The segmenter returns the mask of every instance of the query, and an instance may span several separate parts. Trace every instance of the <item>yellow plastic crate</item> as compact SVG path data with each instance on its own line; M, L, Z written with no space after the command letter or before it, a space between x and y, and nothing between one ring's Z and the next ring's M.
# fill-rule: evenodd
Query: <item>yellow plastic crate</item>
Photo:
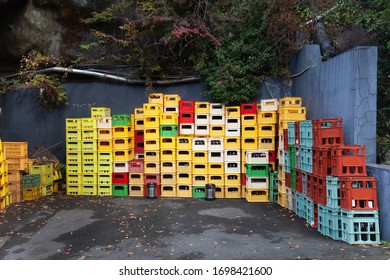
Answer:
M161 113L160 116L160 125L178 125L178 114L176 113Z
M220 174L218 175L208 175L208 183L213 184L217 187L224 187L225 185L225 180L224 175Z
M53 164L51 163L49 164L35 165L33 164L29 165L29 173L32 174L39 174L43 175L48 174L52 174L53 172Z
M267 189L248 189L247 187L246 191L246 195L245 197L247 201L248 202L269 202L269 190Z
M66 141L81 141L82 139L82 134L81 130L67 130L66 133Z
M66 130L81 130L81 119L79 118L66 118L65 123L66 123L65 126Z
M125 138L132 137L131 132L131 126L116 126L112 128L112 138Z
M241 115L241 125L244 126L257 126L257 115L255 114L244 114L246 115Z
M144 119L144 129L153 128L159 128L160 124L160 117L158 116L146 116Z
M69 182L66 186L66 194L69 195L82 195L82 189L81 184L75 184L77 185L69 184Z
M163 149L170 149L175 151L176 149L176 137L160 137L160 148Z
M85 152L90 151L97 151L98 149L98 145L96 140L86 140L81 142L81 150ZM101 140L99 140L99 144L102 141L104 140ZM106 140L103 141L106 141L107 142Z
M81 185L82 183L82 177L80 173L73 173L71 174L67 174L66 177L66 181L67 185Z
M178 160L177 163L176 168L176 172L189 173L193 172L192 171L192 161L190 160Z
M302 105L302 98L300 97L284 97L279 99L279 103L280 109L283 109L287 107L301 107Z
M97 128L97 122L96 118L82 118L81 121L81 129L84 130L96 130Z
M192 151L192 157L191 159L193 164L198 163L208 163L208 151Z
M261 137L276 137L276 125L274 124L261 124L259 125L258 126L258 136Z
M239 185L235 186L229 186L225 187L225 198L232 199L237 198L241 198L241 186Z
M157 160L156 162L144 162L144 173L147 174L156 174L160 173L160 164Z
M176 167L176 161L161 161L160 164L160 171L163 173L176 173L177 168Z
M107 140L97 140L97 149L93 150L92 151L105 152L112 152L113 147L112 142L113 141Z
M269 137L259 137L258 140L258 148L261 150L275 150L276 146L275 139L276 141L275 137L271 137L273 136Z
M225 187L217 186L215 188L215 196L217 199L221 199L225 198Z
M237 173L235 174L224 174L224 179L225 177L224 183L225 181L225 186L241 186L241 173Z
M240 118L241 116L240 106L226 106L225 109L225 116L231 118Z
M52 183L50 184L49 184L42 186L42 196L46 196L53 195L53 183Z
M91 107L91 116L92 118L103 117L107 117L111 116L111 109L107 107Z
M97 140L98 136L97 129L92 130L88 129L89 130L86 129L82 130L82 139L83 141L87 141L92 140L90 141Z
M142 173L130 173L129 176L129 183L131 184L140 185L144 185L144 174Z
M130 184L129 187L129 196L132 197L144 197L144 188L143 184Z
M134 149L134 144L135 146L134 139L135 138L116 138L112 140L113 147L113 150L121 150L130 149Z
M224 163L210 163L209 166L209 175L217 175L224 174Z
M179 101L180 103L181 98L179 94L165 94L164 99L164 106L167 107L179 106Z
M199 114L203 113L204 114L209 114L210 112L210 103L208 102L195 102L195 114Z
M191 173L195 175L207 175L208 173L208 164L206 163L196 163L196 162L192 164L192 171Z
M101 163L111 163L113 160L113 155L111 151L109 152L99 151L97 152L98 156L98 162Z
M171 149L161 149L160 152L160 160L165 161L176 161L176 151Z
M96 163L83 163L82 166L82 172L85 173L97 173L98 171L98 164Z
M176 197L177 195L177 189L176 184L172 185L169 184L165 185L161 185L161 197Z
M67 163L66 166L66 170L67 174L73 174L77 173L78 174L82 173L82 164L80 163Z
M82 155L82 162L85 163L93 163L98 161L98 156L97 152L83 152Z
M150 162L159 162L160 160L160 151L158 150L148 150L144 152L144 160Z
M84 173L86 174L82 174L82 185L97 184L98 180L97 182L98 175L95 173L88 173L90 174Z
M180 149L176 150L176 160L179 161L188 161L192 162L192 154L191 150L183 150Z
M35 188L23 188L23 199L27 201L36 200L41 197L42 197L42 186Z
M177 185L177 197L192 197L192 185L190 184L181 184Z
M100 140L112 140L113 137L112 128L98 128L97 133L97 139Z
M51 174L45 174L41 175L41 184L44 185L52 184L53 182L53 173L49 173Z
M161 173L160 180L160 184L163 185L176 185L176 173Z
M144 139L144 151L155 151L160 149L160 143L158 138L154 139Z
M259 112L257 115L257 121L258 125L263 124L277 124L278 122L278 113L275 111L271 112L271 111L269 112Z
M192 185L192 174L190 173L179 172L177 173L176 174L176 181L177 185Z
M148 97L148 103L153 104L159 104L163 106L164 106L164 94L162 93L150 93Z
M208 176L205 174L201 175L203 174L193 174L192 177L192 185L195 186L205 186L207 184L208 180Z
M244 125L242 126L241 127L241 136L244 138L254 138L258 137L258 128L257 126L249 125Z
M97 189L97 195L102 196L112 196L112 185L111 183L109 184L98 184Z
M225 125L214 125L210 126L210 137L224 137L225 135Z
M162 107L164 107L160 104L150 103L144 103L143 106L143 112L144 118L147 116L159 116L160 113L162 113Z
M160 135L160 131L158 127L154 128L144 128L144 140L159 139Z
M97 194L98 188L96 184L91 184L93 185L82 185L81 190L82 195L94 195L94 196L98 194L98 192Z
M114 150L113 153L113 161L129 161L134 159L135 155L134 149L127 149L123 150Z
M278 204L285 208L286 206L287 199L287 195L285 194L279 193L278 191Z
M136 119L135 122L135 128L133 129L138 130L144 130L144 119Z
M255 150L259 149L258 140L258 138L254 138L256 137L252 138L241 138L241 149L244 150Z
M306 108L304 107L301 107L297 108L281 108L279 111L279 121L297 121L306 120Z
M66 141L66 150L70 152L77 152L82 150L82 142L80 141Z
M143 119L144 117L144 109L142 108L135 108L134 111L134 119L138 120L139 119Z
M241 149L241 137L225 137L224 140L224 149Z

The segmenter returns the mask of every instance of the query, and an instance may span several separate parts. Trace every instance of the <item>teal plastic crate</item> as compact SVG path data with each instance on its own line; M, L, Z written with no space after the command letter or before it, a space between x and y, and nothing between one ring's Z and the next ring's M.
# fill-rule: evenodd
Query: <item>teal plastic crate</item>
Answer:
M269 165L267 164L246 164L246 176L249 177L267 177L269 173Z
M278 172L276 171L270 171L269 176L269 188L270 190L275 189L277 190L278 186Z
M341 228L341 220L340 211L339 209L335 209L319 204L318 205L318 231L319 231L326 236L327 236L335 240L341 240L342 235Z
M128 196L129 194L129 186L126 184L116 184L112 185L112 195L115 196Z
M112 126L131 126L132 121L131 119L131 115L127 114L116 114L112 115Z
M304 121L300 121L300 145L303 146L308 147L312 147L314 142L313 131L312 121L310 120L306 120Z
M314 201L311 199L306 197L305 200L305 205L306 217L306 221L310 226L314 226L315 223L314 218Z
M176 125L160 125L160 137L171 137L178 136L178 126Z
M341 229L342 233L341 240L346 242L350 244L379 244L380 242L379 220L379 216L378 211L374 210L370 211L362 211L344 210L340 209L341 221Z
M192 197L195 198L206 198L206 187L204 186L193 186L192 189Z
M327 205L328 207L336 209L336 208L340 208L340 197L339 182L338 184L339 179L338 177L328 176L326 178L326 187Z
M294 122L288 122L288 130L287 128L288 136L288 145L294 145L295 143L295 126Z
M306 219L306 205L305 198L304 194L303 194L296 192L295 209L296 209L295 212L299 217Z
M27 174L22 177L22 184L23 188L35 188L41 185L41 178L40 174Z
M278 192L277 188L275 189L270 188L269 191L269 202L273 202L277 203L278 201Z
M291 171L290 159L290 155L289 151L285 151L283 152L284 154L284 161L285 171L286 173L290 173Z

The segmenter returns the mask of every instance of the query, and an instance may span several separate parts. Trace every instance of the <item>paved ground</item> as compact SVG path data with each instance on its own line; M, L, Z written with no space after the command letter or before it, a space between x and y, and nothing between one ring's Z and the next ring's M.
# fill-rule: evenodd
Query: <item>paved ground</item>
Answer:
M248 203L242 199L220 199L213 201L206 201L202 199L182 198L166 198L152 199L121 197L74 197L57 194L32 202L25 202L13 205L0 214L0 259L23 259L27 260L42 259L89 259L96 260L113 259L117 260L136 259L234 259L263 259L280 260L303 259L390 259L390 248L383 246L351 245L325 237L305 224L304 220L276 204L260 203Z

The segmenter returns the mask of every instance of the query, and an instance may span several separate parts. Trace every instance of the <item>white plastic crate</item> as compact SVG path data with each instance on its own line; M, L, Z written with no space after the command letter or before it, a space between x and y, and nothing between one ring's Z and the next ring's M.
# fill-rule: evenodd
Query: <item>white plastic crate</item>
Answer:
M263 99L265 100L261 100L260 107L261 105L261 111L277 111L279 108L279 100L277 99Z
M97 128L112 128L112 118L110 117L105 117L101 116L103 117L97 117Z
M225 116L220 114L212 114L214 115L210 115L210 125L225 125Z
M209 136L210 133L210 129L209 125L201 125L195 124L195 128L194 135L197 136Z
M195 114L195 125L209 125L210 123L210 115L208 114Z
M225 106L223 104L219 103L210 103L210 115L224 115L225 113Z
M185 124L179 124L179 134L182 135L194 135L195 131L195 125L193 124L189 124L183 123Z
M284 150L282 149L278 149L278 151L277 155L279 163L283 163L284 165Z
M129 172L129 162L127 161L114 161L113 164L113 172L118 172L122 173L125 172Z
M268 164L269 162L269 154L268 150L247 150L245 151L246 155L246 163L251 164Z
M207 151L208 149L208 140L207 138L203 138L195 137L193 138L192 139L192 150L195 151Z
M268 177L246 177L246 188L262 188L267 189L269 188Z
M234 129L229 128L225 128L225 136L228 137L237 137L241 136L241 130L240 128Z
M224 165L225 170L225 174L240 173L241 173L241 163L239 162L225 162Z
M224 138L220 137L216 137L214 138L209 138L208 141L208 149L211 151L223 151L224 149Z
M284 139L283 134L279 134L278 137L278 149L284 149Z
M178 115L179 111L179 107L177 106L166 106L163 108L163 112L166 113L177 113Z
M241 127L241 119L239 118L225 118L225 127L226 131L228 129L240 129Z
M208 160L210 163L219 162L224 162L224 152L222 151L209 151L208 156Z
M239 149L227 149L229 150L224 150L224 160L227 162L241 162L241 150Z

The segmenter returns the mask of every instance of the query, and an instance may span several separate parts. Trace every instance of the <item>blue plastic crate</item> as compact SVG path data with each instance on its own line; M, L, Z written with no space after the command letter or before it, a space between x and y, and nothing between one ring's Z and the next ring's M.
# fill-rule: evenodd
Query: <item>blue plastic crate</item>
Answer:
M326 178L326 188L327 204L326 206L333 208L340 208L340 196L339 185L338 183L339 179L338 177L328 176Z
M340 210L341 220L341 231L342 233L341 240L346 242L350 244L379 244L380 242L379 220L379 216L378 211L374 210L370 211L362 211L344 210Z
M294 145L295 143L295 126L294 122L288 122L288 144L290 145Z

